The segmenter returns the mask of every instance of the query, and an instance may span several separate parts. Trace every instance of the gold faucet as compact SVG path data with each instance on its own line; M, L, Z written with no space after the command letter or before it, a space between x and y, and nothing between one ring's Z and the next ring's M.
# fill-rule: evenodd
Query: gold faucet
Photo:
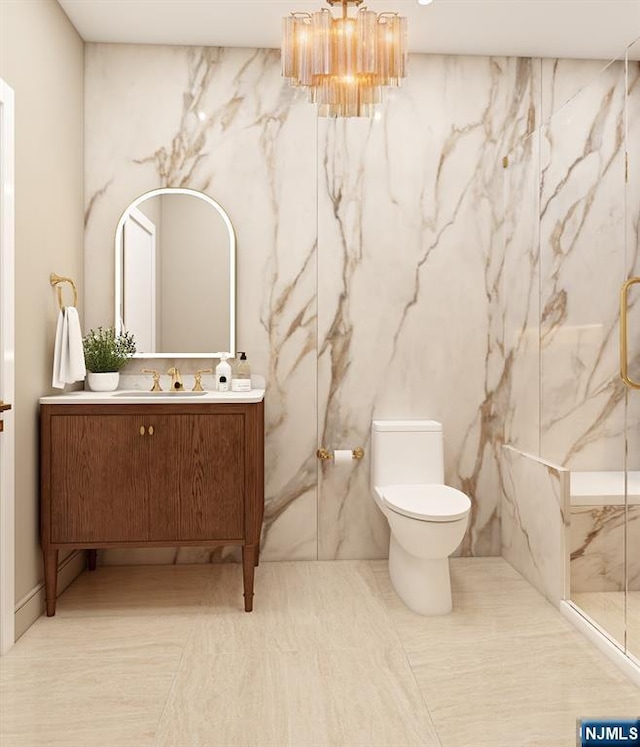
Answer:
M162 389L160 385L160 374L157 370L151 369L142 369L142 373L149 373L153 375L153 388L149 391L156 392L162 392Z
M180 373L175 366L170 368L167 372L171 377L171 391L182 391L184 388Z
M197 371L195 375L194 387L192 391L200 392L204 390L202 386L202 374L209 373L213 373L212 367L207 369L202 369Z

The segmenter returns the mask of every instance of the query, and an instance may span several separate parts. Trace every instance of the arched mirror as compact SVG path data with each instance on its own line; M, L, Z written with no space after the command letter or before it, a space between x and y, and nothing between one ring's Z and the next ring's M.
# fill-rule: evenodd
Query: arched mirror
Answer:
M115 331L128 331L135 336L138 358L209 358L221 350L235 355L235 270L236 242L233 226L226 212L215 200L198 191L180 188L162 188L145 193L132 202L124 212L117 225L115 241Z

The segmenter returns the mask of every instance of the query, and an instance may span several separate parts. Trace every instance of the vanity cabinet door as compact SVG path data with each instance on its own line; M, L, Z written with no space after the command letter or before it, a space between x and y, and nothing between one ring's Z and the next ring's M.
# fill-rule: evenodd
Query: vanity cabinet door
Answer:
M50 543L125 542L146 539L148 528L148 505L145 481L139 476L146 473L146 445L140 431L143 424L141 416L114 415L65 415L52 415L50 422Z
M153 429L153 437L145 439L149 445L149 501L150 541L171 540L195 542L201 540L242 540L244 535L245 493L245 415L237 413L215 414L170 414L146 418Z
M56 612L58 554L61 549L84 548L91 550L90 569L95 568L95 549L115 547L164 547L242 545L244 602L245 611L252 611L254 569L258 562L264 507L264 403L176 403L138 404L65 404L41 404L41 537L45 570L46 608L49 617Z

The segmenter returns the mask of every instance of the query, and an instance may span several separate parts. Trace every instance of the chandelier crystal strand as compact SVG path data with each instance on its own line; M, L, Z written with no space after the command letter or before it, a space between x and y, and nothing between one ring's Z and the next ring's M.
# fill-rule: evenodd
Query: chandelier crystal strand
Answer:
M293 13L283 21L282 61L283 75L289 79L291 85L308 88L310 102L316 103L319 117L372 117L382 98L382 87L399 86L406 75L407 45L407 33L406 18L386 12L379 15L362 7L353 18L348 15L348 5L361 5L362 0L326 0L331 5L341 3L342 13L340 17L334 17L330 10L325 8L313 13Z

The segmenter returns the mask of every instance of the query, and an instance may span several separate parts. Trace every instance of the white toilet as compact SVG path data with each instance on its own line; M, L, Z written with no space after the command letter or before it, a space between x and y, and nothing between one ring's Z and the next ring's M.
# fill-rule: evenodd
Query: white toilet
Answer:
M375 420L372 424L372 452L371 461L373 497L390 524L389 572L392 583L399 596L410 609L421 615L442 615L452 611L452 601L448 558L460 544L467 528L471 502L467 495L444 484L442 424L428 420Z

